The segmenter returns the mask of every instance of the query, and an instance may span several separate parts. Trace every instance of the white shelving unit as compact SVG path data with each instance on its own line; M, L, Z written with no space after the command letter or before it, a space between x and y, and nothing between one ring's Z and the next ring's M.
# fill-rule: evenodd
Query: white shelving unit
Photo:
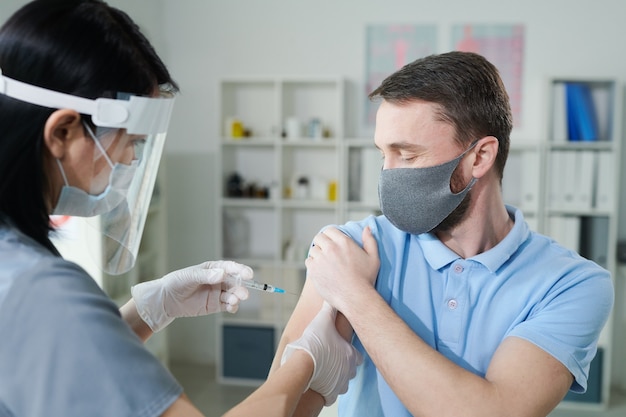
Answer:
M300 294L304 281L304 261L311 239L324 225L344 222L352 211L376 210L378 202L362 205L348 198L348 177L351 170L345 162L346 154L359 151L359 147L373 147L372 142L346 138L344 123L344 80L339 77L279 77L271 78L247 77L226 79L220 82L220 157L215 177L220 182L216 188L222 191L218 203L216 224L224 226L217 234L216 246L221 256L250 265L255 271L255 279L276 285L294 294ZM251 299L242 304L237 315L219 315L217 328L218 382L257 385L264 380L281 333L298 299L297 295L283 295L252 292ZM229 357L255 357L255 364L242 364L233 370ZM254 343L245 335L259 330L264 343ZM235 173L240 177L240 182L229 181ZM263 367L255 369L260 357Z
M543 229L543 195L541 191L541 184L543 180L543 161L545 156L543 143L527 141L529 142L511 142L508 159L504 171L502 187L504 202L522 210L525 219L533 230L539 231Z
M503 182L503 193L506 201L521 208L534 229L553 238L565 246L575 250L585 257L594 261L611 272L615 280L618 275L617 254L620 184L620 169L622 154L621 114L622 110L620 85L614 80L606 79L550 78L546 84L547 102L551 104L547 119L545 140L539 143L512 146ZM618 352L614 351L614 318L612 314L602 332L598 346L601 351L592 364L588 392L584 395L568 394L559 407L565 409L593 411L607 409L609 402L609 396L614 380L612 361L621 361ZM596 134L588 136L586 141L570 133L572 128L568 126L568 102L566 85L571 83L582 85L588 89L590 99L596 114ZM570 120L575 118L573 113Z
M620 172L622 149L621 116L622 112L621 87L615 79L587 79L562 77L550 79L547 86L551 110L545 147L543 193L543 232L577 251L610 271L614 279L618 276L617 254L620 184ZM586 409L605 409L608 405L612 382L613 338L613 316L612 314L600 337L599 348L602 352L595 357L590 376L588 393L583 396L569 394L559 407L565 408ZM588 114L593 116L590 130L583 126L581 133L576 134L577 128L571 123L586 120ZM582 86L583 95L576 95L569 89L573 86ZM582 101L573 97L583 98L591 106L578 111Z
M255 280L273 284L298 295L303 284L304 260L307 241L322 225L339 221L339 201L327 198L330 181L338 181L340 142L343 138L343 81L336 78L282 78L243 78L223 80L220 85L220 143L221 153L215 177L220 182L216 188L222 192L218 204L216 224L224 226L217 234L216 246L221 256L247 264L255 270ZM297 300L297 296L261 293L252 290L250 299L241 305L237 316L218 315L217 350L219 356L217 374L218 382L258 386L266 376L284 325ZM314 117L328 130L327 137L313 138L306 134L304 127ZM292 119L287 138L287 119ZM239 181L232 181L235 173L239 176Z
M102 253L103 241L96 222L92 221L88 222L81 218L64 216L60 218L55 217L57 221L63 222L59 235L52 241L64 258L76 263L85 269L98 284L115 302L120 307L131 298L130 288L137 283L161 277L167 273L167 241L164 237L166 230L165 196L161 185L163 173L159 172L153 193L135 266L125 274L115 276L107 274L100 269L98 255ZM151 336L145 345L165 366L169 366L169 353L167 335L167 328Z

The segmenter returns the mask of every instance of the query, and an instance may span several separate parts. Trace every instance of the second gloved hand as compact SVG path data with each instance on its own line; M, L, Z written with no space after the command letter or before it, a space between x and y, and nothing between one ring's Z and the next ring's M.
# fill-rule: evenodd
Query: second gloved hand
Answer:
M162 278L137 284L131 288L131 293L140 316L154 332L161 330L178 317L188 317L205 315L225 311L233 313L237 311L239 302L248 298L248 289L242 286L234 286L223 281L230 275L238 275L243 279L252 279L254 273L250 267L230 261L209 261L198 265L171 272Z
M326 302L324 302L321 310L304 331L299 339L287 345L281 359L281 365L286 361L296 349L301 349L307 352L313 358L314 370L310 383L310 388L324 397L326 406L333 404L338 395L346 392L348 388L348 383L356 374L356 367L362 363L362 355L336 331L335 320L337 311Z

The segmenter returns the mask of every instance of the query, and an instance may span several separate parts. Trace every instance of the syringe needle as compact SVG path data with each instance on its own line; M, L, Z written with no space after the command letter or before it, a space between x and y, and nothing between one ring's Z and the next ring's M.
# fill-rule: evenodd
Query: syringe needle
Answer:
M272 285L251 280L245 280L238 276L229 275L226 280L232 284L239 286L245 286L245 287L262 291L273 293L287 293L284 289L279 288Z

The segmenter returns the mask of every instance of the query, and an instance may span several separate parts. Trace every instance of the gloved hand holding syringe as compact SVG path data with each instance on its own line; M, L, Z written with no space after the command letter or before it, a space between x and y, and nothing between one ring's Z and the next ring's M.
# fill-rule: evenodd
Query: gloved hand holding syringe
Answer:
M234 314L238 309L240 301L248 299L248 291L243 289L255 289L268 292L298 295L272 285L253 281L253 270L248 266L231 261L208 261L201 264L174 271L159 279L142 282L131 287L131 291L137 312L146 324L155 332L161 330L178 317L189 317L206 315L226 311Z
M286 293L285 290L269 284L257 282L257 281L246 279L242 279L240 275L234 275L230 274L223 280L233 286L243 286L250 289L254 289L267 292L274 293Z

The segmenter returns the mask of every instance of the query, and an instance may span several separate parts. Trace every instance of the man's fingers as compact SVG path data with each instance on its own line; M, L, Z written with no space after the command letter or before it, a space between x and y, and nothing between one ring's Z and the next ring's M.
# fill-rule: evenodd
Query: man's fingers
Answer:
M377 242L373 235L369 226L367 226L362 233L363 244L363 248L367 253L371 255L371 254L378 255L378 249Z

